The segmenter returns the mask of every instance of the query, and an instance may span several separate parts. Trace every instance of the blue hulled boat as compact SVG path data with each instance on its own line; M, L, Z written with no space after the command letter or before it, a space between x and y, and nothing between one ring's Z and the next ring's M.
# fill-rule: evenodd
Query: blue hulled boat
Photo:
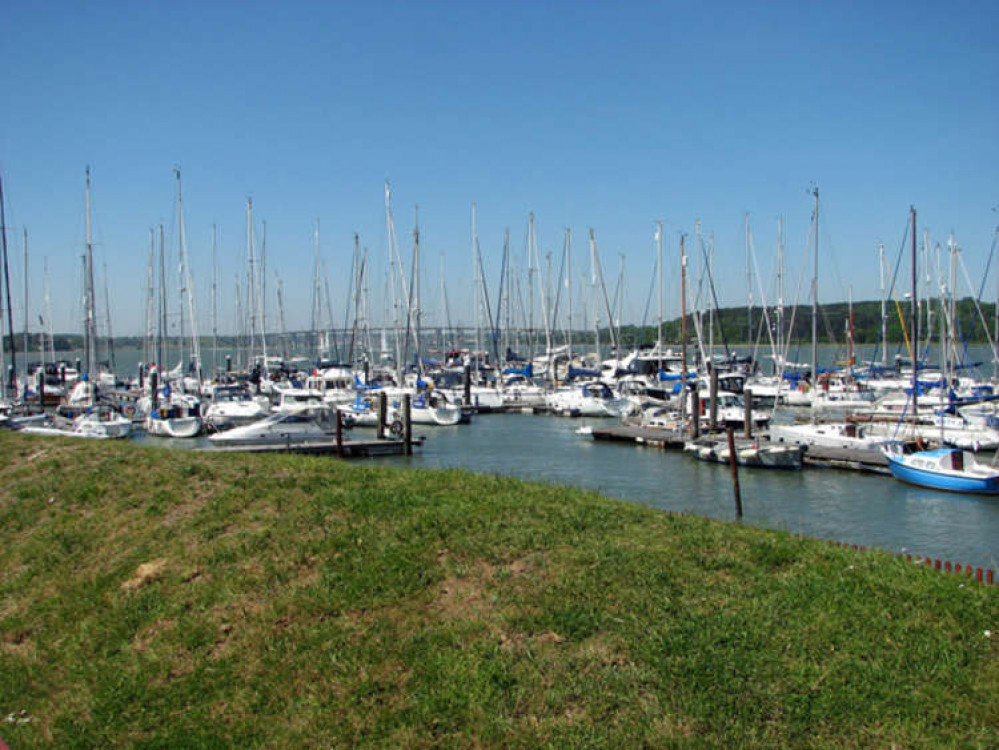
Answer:
M949 448L903 453L895 445L882 449L894 478L913 485L947 491L976 494L999 495L999 468L979 463L972 452Z

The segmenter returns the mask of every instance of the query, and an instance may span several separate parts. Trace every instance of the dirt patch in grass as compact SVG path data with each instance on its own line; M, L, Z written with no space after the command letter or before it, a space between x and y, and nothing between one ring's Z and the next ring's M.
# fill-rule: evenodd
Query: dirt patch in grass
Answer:
M145 563L139 565L133 577L121 584L121 588L125 590L135 590L153 581L160 577L166 568L168 561L164 558L158 558L158 559Z

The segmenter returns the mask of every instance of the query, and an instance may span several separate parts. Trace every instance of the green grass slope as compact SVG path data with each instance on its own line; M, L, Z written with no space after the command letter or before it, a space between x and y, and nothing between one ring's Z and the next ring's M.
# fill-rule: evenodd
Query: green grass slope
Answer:
M596 745L995 746L999 741L999 634L999 589L917 567L883 552L858 553L788 535L651 510L584 492L471 473L397 470L321 457L220 455L2 433L0 437L0 720L0 738L13 746L370 746L375 747Z

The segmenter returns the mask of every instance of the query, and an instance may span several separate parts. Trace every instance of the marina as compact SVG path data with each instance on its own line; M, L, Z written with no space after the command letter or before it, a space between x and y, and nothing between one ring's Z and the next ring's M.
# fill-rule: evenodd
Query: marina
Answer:
M386 465L414 468L460 468L479 473L504 475L597 491L612 497L670 511L735 521L732 481L728 466L701 460L683 450L691 435L677 429L630 424L620 418L564 417L536 408L513 407L471 414L466 422L450 425L412 425L411 455L407 455L402 426L386 424L380 439L375 428L345 425L338 445L334 430L305 444L285 439L257 446L213 444L206 434L193 439L162 437L144 431L137 415L131 439L146 445L231 452L297 452L356 459L375 459ZM801 469L775 471L746 464L739 468L744 523L847 544L881 548L919 558L937 558L999 571L999 503L996 499L913 486L893 479L882 450L810 444L801 454ZM748 442L736 431L742 445L758 446L767 444L758 433ZM979 452L979 462L992 463L993 452ZM284 412L275 411L271 421Z

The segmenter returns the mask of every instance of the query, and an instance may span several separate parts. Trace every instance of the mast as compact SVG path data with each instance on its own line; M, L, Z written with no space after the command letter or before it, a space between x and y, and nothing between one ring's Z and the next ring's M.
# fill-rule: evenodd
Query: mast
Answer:
M322 358L323 352L321 329L321 267L320 244L320 220L316 218L314 232L314 268L313 279L311 324L315 339L315 349L317 365Z
M112 373L116 372L116 361L114 351L113 337L108 282L106 260L103 264L105 307L105 314L108 358L108 364ZM27 326L24 333L27 337Z
M2 246L3 274L3 279L6 296L6 306L8 330L7 332L11 343L11 372L16 373L16 357L14 343L13 323L7 243L5 210L2 183L2 178L0 178L0 246ZM2 336L0 336L0 368L3 368L3 347ZM0 382L6 382L6 369L0 373ZM12 388L16 390L16 380L6 384L8 388ZM3 391L0 395L1 398L7 391ZM88 183L89 187L89 167L88 169Z
M24 357L25 377L28 373L29 329L29 276L28 253L28 236L27 227L23 228L24 272L24 339L23 343L24 349Z
M55 362L54 343L54 326L51 313L51 301L49 277L47 263L47 257L43 257L44 288L45 320L46 331L43 334L43 339L47 333L49 354L52 362ZM45 356L43 356L43 363L45 360Z
M657 380L658 374L662 369L662 349L663 343L662 339L663 319L663 271L662 258L663 242L662 238L663 224L662 220L656 221L656 227L654 235L656 245L657 259L656 263L657 275L658 297L657 344L656 342L657 361Z
M687 373L688 369L687 354L687 330L686 285L687 258L685 251L685 235L681 233L680 240L681 264L681 365L682 369L681 378L680 419L681 426L685 424L685 418L687 406Z
M143 362L147 365L152 363L154 354L155 324L157 317L155 302L155 245L154 230L150 227L150 242L147 266L146 290L145 333L142 352Z
M886 274L884 244L879 242L879 264L881 297L880 301L881 321L882 366L887 368L887 323L886 296Z
M565 243L564 250L565 254L566 276L567 291L568 339L568 354L570 366L573 358L573 311L572 302L573 298L572 291L571 240L571 228L567 227L565 231Z
M91 229L90 169L87 165L85 175L86 233L86 245L84 259L84 321L85 325L84 338L84 348L88 377L92 379L96 373L96 342L97 338L96 321L96 304L94 292L93 250Z
M212 301L212 322L213 348L212 377L214 377L218 367L218 283L219 279L218 262L218 231L217 224L213 224L212 233L213 238L212 249L213 268L211 289Z
M160 223L159 228L160 243L159 252L160 275L159 296L159 320L156 344L156 361L160 367L161 377L164 371L165 361L165 341L168 333L167 314L165 247L164 227Z
M811 418L812 424L816 424L817 416L815 407L818 385L817 345L818 329L818 304L817 300L818 288L818 258L819 236L819 192L817 186L813 189L814 203L814 217L813 221L814 227L813 264L812 293L812 312L811 331L812 337L811 360Z
M910 324L913 332L912 357L912 380L913 422L918 416L918 368L920 329L920 317L918 313L918 285L916 210L913 205L910 209L911 235L911 287Z
M749 215L748 211L745 215L746 255L746 270L748 297L747 302L747 344L752 346L754 338L753 315L754 300L752 270L750 224Z
M778 355L781 359L777 361L778 371L783 369L784 350L783 331L784 299L784 273L783 218L778 216L778 268L777 272L778 284L777 315L777 342L776 346Z

